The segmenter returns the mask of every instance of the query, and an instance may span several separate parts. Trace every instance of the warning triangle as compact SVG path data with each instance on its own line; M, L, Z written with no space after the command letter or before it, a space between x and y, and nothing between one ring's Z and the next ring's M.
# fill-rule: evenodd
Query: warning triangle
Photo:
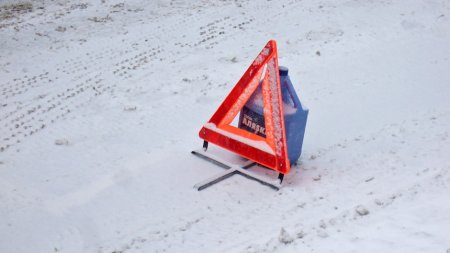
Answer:
M275 40L270 40L256 58L208 122L202 128L199 133L200 138L205 140L253 161L279 172L283 174L288 174L290 169L287 150L282 98L278 66L278 58L276 44ZM231 124L233 120L237 115L257 88L261 82L262 84L264 111L264 117L266 129L266 137L264 138L255 134L233 126Z

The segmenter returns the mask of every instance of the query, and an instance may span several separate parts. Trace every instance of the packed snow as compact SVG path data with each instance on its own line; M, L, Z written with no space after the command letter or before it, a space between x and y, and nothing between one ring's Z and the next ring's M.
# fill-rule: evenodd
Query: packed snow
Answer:
M0 0L0 252L85 252L89 253L182 252L450 252L450 2L446 0L377 1L365 0L322 1L302 0L258 1L205 0L107 1L42 0L25 1ZM191 155L190 151L203 146L197 134L270 38L277 40L280 65L289 67L289 75L301 99L310 109L301 158L284 180L282 189L277 191L237 174L202 191L194 190L194 185L224 170L220 167ZM251 171L276 179L276 173L255 166ZM210 149L238 161L236 157L211 145Z

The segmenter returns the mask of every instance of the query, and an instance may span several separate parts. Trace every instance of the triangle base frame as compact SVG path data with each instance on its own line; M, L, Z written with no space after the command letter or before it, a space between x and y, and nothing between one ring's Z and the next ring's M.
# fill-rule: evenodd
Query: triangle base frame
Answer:
M225 169L226 170L211 177L195 185L194 188L200 191L207 188L228 178L234 175L239 175L243 176L248 179L256 181L263 185L267 186L277 191L281 189L281 184L283 180L284 174L280 173L277 180L265 178L250 171L248 169L258 164L256 162L249 160L243 165L233 164L217 156L207 152L208 142L204 141L203 145L203 149L192 151L191 153L202 159L203 159Z

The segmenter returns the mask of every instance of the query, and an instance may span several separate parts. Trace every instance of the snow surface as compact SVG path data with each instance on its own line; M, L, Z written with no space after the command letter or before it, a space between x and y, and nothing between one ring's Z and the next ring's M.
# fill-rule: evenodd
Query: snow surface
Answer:
M374 252L450 252L450 3L444 0L380 1L347 0L339 1L286 0L274 1L87 1L34 1L14 7L19 1L0 1L0 173L0 252ZM287 66L297 92L310 110L301 160L284 180L284 187L278 192L240 176L234 176L201 192L192 189L195 184L220 172L220 168L191 155L190 150L200 148L199 131L269 39L277 39L280 65ZM261 173L276 176L261 168L254 168Z

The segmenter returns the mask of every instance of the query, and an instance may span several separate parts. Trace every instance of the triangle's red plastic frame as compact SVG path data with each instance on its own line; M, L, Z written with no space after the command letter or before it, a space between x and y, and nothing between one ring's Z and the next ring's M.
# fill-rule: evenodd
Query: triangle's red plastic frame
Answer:
M278 67L278 57L276 43L274 40L270 40L256 58L208 122L202 128L199 133L200 138L212 143L281 173L288 174L290 170L290 164L288 158L283 110L280 81ZM262 85L264 106L264 115L266 131L266 138L254 134L230 125L234 119L262 81Z

